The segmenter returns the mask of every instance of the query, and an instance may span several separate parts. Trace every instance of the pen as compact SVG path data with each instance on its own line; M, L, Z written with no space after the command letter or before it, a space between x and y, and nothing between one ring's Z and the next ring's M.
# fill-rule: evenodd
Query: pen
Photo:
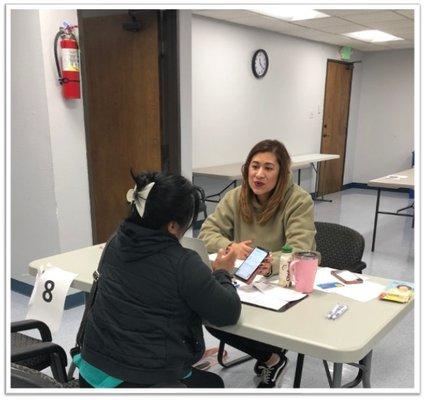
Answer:
M332 319L333 316L341 306L340 304L336 304L333 308L333 309L328 312L327 317L328 319Z
M342 305L331 317L332 320L334 320L338 318L347 311L348 307L347 305Z

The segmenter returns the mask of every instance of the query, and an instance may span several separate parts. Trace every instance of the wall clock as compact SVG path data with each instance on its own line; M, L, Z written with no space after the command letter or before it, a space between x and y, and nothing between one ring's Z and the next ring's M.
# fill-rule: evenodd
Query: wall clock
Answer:
M252 69L253 73L256 78L263 78L266 74L268 69L269 63L269 59L267 53L264 49L258 49L254 54L252 58Z

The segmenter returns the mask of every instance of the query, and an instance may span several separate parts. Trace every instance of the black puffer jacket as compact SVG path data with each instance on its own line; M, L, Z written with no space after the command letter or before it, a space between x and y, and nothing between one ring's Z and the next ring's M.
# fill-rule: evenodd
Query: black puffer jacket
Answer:
M133 223L124 221L106 251L94 305L87 322L82 352L82 358L110 375L128 382L151 384L183 378L193 364L201 358L204 350L204 343L201 320L206 320L218 327L237 323L242 306L228 274L223 270L211 271L195 252L183 248L175 237L161 232L147 229Z

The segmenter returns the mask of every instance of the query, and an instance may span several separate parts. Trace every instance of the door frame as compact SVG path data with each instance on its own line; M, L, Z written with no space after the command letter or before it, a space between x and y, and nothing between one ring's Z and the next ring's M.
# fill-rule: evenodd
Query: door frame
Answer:
M179 174L181 173L181 135L180 112L180 89L179 68L178 45L178 14L177 10L159 10L158 15L158 31L159 37L158 43L160 47L158 52L159 56L160 96L161 136L161 162L163 171Z
M354 69L354 62L350 62L328 58L327 61L326 71L325 86L325 91L323 107L323 113L321 134L320 153L322 153L323 147L324 122L325 115L325 111L327 91L326 92L328 78L328 74L329 64L331 62L340 64L344 64L351 67L350 69L353 71ZM346 126L345 139L343 161L342 168L341 185L340 189L342 189L344 183L345 164L347 147L348 129L348 125L350 113L351 99L351 94L353 73L352 73L350 81L348 97L348 109L346 122ZM321 188L320 176L323 174L319 174L318 190ZM322 169L322 165L318 167Z

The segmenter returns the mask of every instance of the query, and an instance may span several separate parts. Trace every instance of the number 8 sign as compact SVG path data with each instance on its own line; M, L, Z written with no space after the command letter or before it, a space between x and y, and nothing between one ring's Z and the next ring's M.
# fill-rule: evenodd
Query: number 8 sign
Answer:
M53 298L52 292L55 286L54 282L51 280L47 280L44 285L44 286L46 290L42 293L43 300L47 302L51 302Z
M71 284L77 275L63 270L55 266L48 265L44 267L40 267L36 277L34 288L29 303L28 308L27 319L36 319L45 322L49 327L52 333L58 332L63 313L65 300Z

